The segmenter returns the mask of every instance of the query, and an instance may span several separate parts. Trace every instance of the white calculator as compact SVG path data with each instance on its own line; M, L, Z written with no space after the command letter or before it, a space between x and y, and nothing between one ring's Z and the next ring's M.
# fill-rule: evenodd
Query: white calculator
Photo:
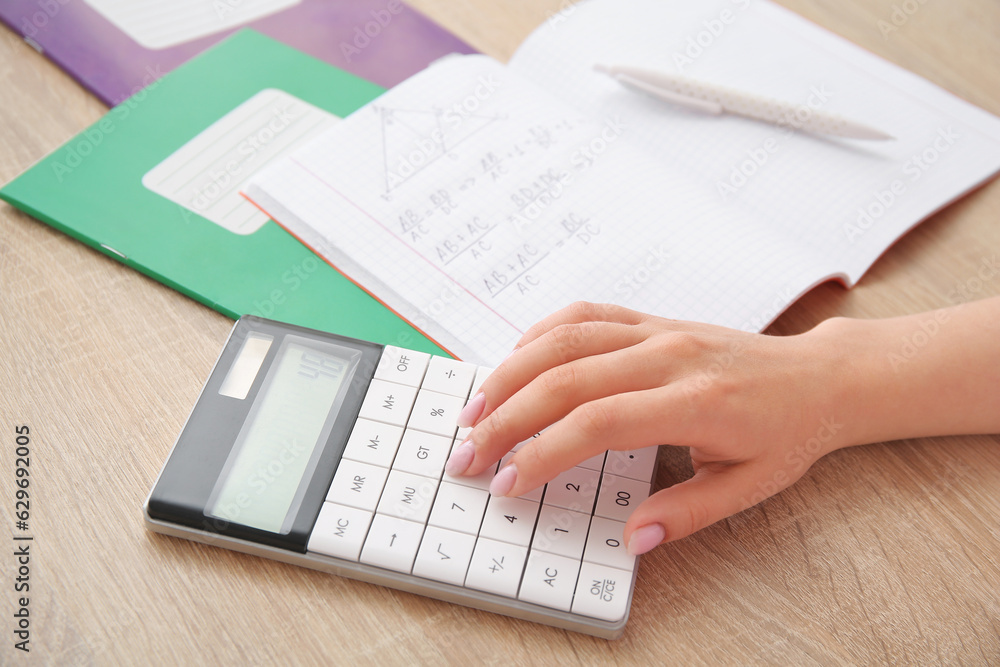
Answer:
M149 529L499 613L606 638L620 637L628 618L638 560L626 553L622 532L629 513L649 494L658 448L600 454L520 498L492 498L487 490L497 466L475 477L451 476L443 470L452 449L469 429L457 430L456 416L491 370L441 356L356 340L245 315L237 322L145 505Z

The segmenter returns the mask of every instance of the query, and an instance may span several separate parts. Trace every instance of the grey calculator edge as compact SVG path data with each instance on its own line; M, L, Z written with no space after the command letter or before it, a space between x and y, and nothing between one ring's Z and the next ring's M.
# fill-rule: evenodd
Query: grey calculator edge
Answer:
M541 606L513 598L333 557L307 552L306 545L344 451L344 447L385 346L247 315L236 322L142 509L148 530L284 562L462 605L612 640L621 636L629 618L638 565L633 568L624 618L612 622ZM241 525L206 513L212 496L217 496L225 470L238 443L225 441L212 451L194 433L214 433L216 439L233 441L234 429L248 421L248 414L270 373L255 373L242 398L220 394L220 389L249 335L256 333L274 338L256 367L268 366L283 349L289 335L299 342L317 341L361 353L347 385L341 388L330 410L330 423L325 423L282 527L283 533Z

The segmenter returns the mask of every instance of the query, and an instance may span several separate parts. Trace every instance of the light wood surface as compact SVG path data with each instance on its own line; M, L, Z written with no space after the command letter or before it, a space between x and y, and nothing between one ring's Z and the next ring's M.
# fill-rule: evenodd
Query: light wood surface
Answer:
M147 532L139 510L228 333L231 321L5 205L0 205L0 482L4 534L13 533L14 426L29 424L32 438L32 663L82 664L572 664L1000 664L1000 439L994 436L924 439L839 451L820 461L797 485L750 510L642 559L630 623L622 640L609 642ZM809 294L772 325L771 334L797 333L832 315L882 318L1000 294L1000 274L981 282L976 271L1000 252L1000 183L992 182L922 224L888 251L852 291L828 283ZM1000 110L1000 5L991 0L783 0L783 5L998 115ZM106 109L56 67L4 28L0 33L0 182L5 183L98 118ZM421 0L413 4L480 49L505 61L528 33L562 6L558 0L467 1ZM3 560L0 663L21 664L12 647L14 559L8 555ZM689 475L683 452L665 452L656 484L667 485ZM897 31L884 37L877 24L902 4L920 8Z

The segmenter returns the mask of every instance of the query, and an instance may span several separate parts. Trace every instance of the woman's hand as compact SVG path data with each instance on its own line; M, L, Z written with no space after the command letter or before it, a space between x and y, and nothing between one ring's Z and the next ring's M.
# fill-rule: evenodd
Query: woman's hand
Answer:
M758 502L795 482L821 455L845 443L850 437L837 406L838 353L818 335L773 337L706 325L658 318L615 306L578 303L549 317L526 332L515 351L486 381L459 418L461 426L476 424L468 439L454 451L448 465L449 473L475 475L494 464L516 444L549 427L518 451L496 476L489 490L495 495L516 497L548 482L558 474L607 449L623 450L661 444L689 447L695 474L691 479L656 493L637 507L626 525L625 536L630 553L643 553L662 542L681 538Z
M491 482L492 494L518 496L547 482L560 473L607 449L624 450L662 444L689 447L694 477L654 494L633 511L624 532L630 553L642 553L665 541L681 538L752 505L794 483L822 455L839 447L912 437L1000 432L1000 296L940 310L884 320L829 319L803 335L775 337L655 317L615 306L578 303L550 316L527 332L514 352L487 380L459 417L460 426L476 425L448 461L451 474L479 474L517 444L546 429L519 450Z

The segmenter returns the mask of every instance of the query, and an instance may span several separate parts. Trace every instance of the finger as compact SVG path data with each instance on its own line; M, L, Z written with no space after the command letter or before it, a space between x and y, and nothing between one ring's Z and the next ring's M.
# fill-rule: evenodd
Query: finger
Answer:
M471 408L460 413L458 424L461 428L479 423L517 392L546 371L582 358L603 354L634 345L642 341L643 333L630 325L601 322L586 322L577 324L560 325L525 347L509 358L486 379L479 392L470 402Z
M647 552L659 544L680 539L745 509L750 503L746 500L759 490L759 481L762 477L761 466L752 462L742 462L721 466L707 466L702 468L690 479L660 491L643 501L634 511L626 523L624 537L630 554L637 555Z
M654 366L647 363L635 366L637 354L629 349L591 356L552 368L540 375L502 404L475 427L468 437L473 450L466 473L474 476L499 459L518 443L528 439L551 425L558 423L581 405L616 394L625 394L658 386L663 374L653 372Z
M560 473L607 449L636 449L648 446L680 441L684 434L684 414L687 408L676 399L678 391L671 387L617 393L581 404L565 417L515 453L490 490L495 495L519 496L548 482Z
M580 301L572 304L548 316L528 329L517 344L515 350L524 346L560 325L567 324L576 324L589 321L610 322L624 324L638 324L649 317L640 312L612 304L598 304Z

